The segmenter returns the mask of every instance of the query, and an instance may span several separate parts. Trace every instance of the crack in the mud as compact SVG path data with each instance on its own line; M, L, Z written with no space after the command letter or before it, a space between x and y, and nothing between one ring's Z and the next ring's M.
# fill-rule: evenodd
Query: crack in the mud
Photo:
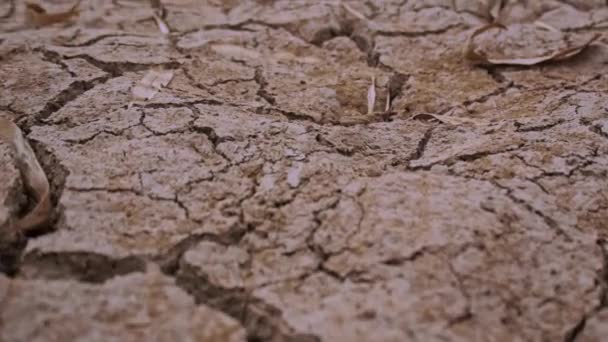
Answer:
M564 119L561 118L553 122L542 125L534 126L524 127L523 128L521 124L515 123L516 128L515 132L538 132L547 130L566 122Z
M59 93L56 97L49 101L41 111L37 113L35 117L38 122L42 122L51 115L59 110L72 101L76 100L81 95L95 86L106 81L111 78L108 76L102 76L90 81L86 81L78 80L73 82L65 89Z
M203 303L221 311L233 317L243 324L247 332L248 341L275 341L298 342L318 342L319 338L313 335L299 334L282 319L280 310L251 295L249 291L243 288L226 289L213 284L206 275L199 272L196 268L182 262L175 271L176 284L194 297L197 303Z
M263 69L259 67L255 69L255 73L254 80L258 84L259 88L257 92L257 95L264 99L267 103L273 106L276 105L276 100L273 95L270 94L266 89L268 83L265 78Z
M596 242L602 255L602 268L599 273L599 279L601 288L599 301L599 305L583 316L567 333L564 339L564 342L575 342L585 328L587 320L588 320L601 311L608 308L608 253L605 248L606 241L602 239L598 239Z
M135 256L130 256L114 259L105 255L89 252L51 252L43 253L35 250L26 254L21 263L18 276L28 278L53 279L73 279L84 282L97 283L101 283L116 276L124 275L135 272L144 272L146 268L144 260Z
M496 187L505 191L505 195L514 203L519 205L532 214L542 219L548 227L553 229L557 234L562 236L566 241L573 241L572 237L565 231L560 227L558 221L547 215L524 200L518 197L513 194L513 189L503 185L494 180L492 180L489 182Z
M136 72L151 69L149 68L161 67L167 69L176 69L180 67L181 63L176 61L161 63L145 63L123 62L108 62L99 60L87 54L80 54L63 58L67 60L80 58L83 59L94 66L108 73L113 77L117 77L121 76L126 72Z
M465 26L459 22L458 24L454 24L448 25L446 27L434 30L416 31L396 31L378 30L374 33L380 36L395 37L419 37L433 35L440 35L448 32L453 29L458 28L464 28Z
M426 148L428 144L431 139L433 130L434 130L434 127L430 127L430 128L426 130L423 136L418 142L416 149L412 154L412 155L407 158L408 168L410 167L409 164L413 161L418 160L423 157Z

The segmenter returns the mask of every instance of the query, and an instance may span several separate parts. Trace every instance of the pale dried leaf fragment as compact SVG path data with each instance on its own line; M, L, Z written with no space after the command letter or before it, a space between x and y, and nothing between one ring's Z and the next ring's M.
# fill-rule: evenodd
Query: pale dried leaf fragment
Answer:
M368 90L367 97L367 103L368 115L369 115L373 114L376 98L376 92L375 87L376 89L375 80L375 76L371 76L371 84Z
M164 70L160 71L154 70L150 70L139 82L136 86L132 88L132 93L136 99L145 100L149 100L155 96L158 91L165 87L170 83L172 79L174 74L172 70Z
M385 108L385 112L389 112L391 108L391 97L390 86L387 86L387 94Z
M68 11L56 13L47 13L47 11L39 5L37 4L27 2L26 5L25 17L28 24L38 27L43 26L51 25L56 23L65 22L75 16L79 16L79 7L81 0L78 0Z
M170 30L168 26L164 20L163 20L159 14L155 13L154 12L153 17L156 23L159 28L160 32L164 35L168 35L170 32Z
M15 230L22 232L37 228L46 223L50 219L52 208L50 197L50 188L48 180L33 151L19 127L12 122L4 118L0 118L0 140L10 144L14 152L18 167L28 188L32 193L37 203L35 207L27 214L12 225Z
M475 64L498 65L513 65L530 66L549 61L557 61L567 59L578 54L599 38L601 37L601 34L596 34L586 41L584 43L570 47L564 48L541 56L509 58L490 58L483 52L478 51L474 43L475 37L493 28L507 29L499 23L491 23L474 30L468 38L464 51L464 58Z

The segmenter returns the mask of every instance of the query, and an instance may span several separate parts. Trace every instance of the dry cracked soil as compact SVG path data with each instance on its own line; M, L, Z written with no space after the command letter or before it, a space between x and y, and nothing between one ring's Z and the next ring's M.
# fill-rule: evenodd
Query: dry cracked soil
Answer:
M608 339L608 40L608 4L605 0L509 1L504 30L484 33L475 43L489 55L516 57L541 54L604 33L595 43L571 59L528 66L473 65L462 58L469 33L490 21L485 1L441 0L334 1L292 0L164 0L162 14L151 1L83 0L78 17L43 27L26 20L24 1L0 1L0 116L15 121L26 135L51 183L53 210L51 223L37 232L0 243L0 341L562 341L599 342ZM0 224L4 229L33 205L10 147L0 142ZM151 70L170 70L174 78L150 100L133 100L132 88ZM50 13L60 13L74 4L70 0L38 2ZM376 81L375 112L368 114L367 95L373 75ZM165 35L160 32L153 15L158 12L171 31Z

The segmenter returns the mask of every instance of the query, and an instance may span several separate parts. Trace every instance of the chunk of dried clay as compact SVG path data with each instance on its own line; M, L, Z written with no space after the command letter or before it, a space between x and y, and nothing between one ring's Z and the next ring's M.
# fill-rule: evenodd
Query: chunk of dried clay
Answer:
M69 20L73 17L79 15L79 10L80 0L67 11L56 13L47 13L47 11L38 4L30 3L26 3L26 9L25 14L26 22L29 24L37 27L51 25L56 23L65 22Z
M133 86L132 92L135 98L141 100L149 100L154 97L159 90L166 86L170 83L172 79L174 74L172 70L161 70L163 71L150 70L140 81L134 88Z
M48 222L52 208L50 200L50 189L48 180L33 151L19 127L12 122L4 118L0 118L0 140L10 144L14 151L15 157L17 161L17 165L27 186L32 193L37 203L35 207L27 214L16 222L12 223L12 228L17 231L23 232L37 228Z
M596 34L582 43L571 46L562 47L538 56L506 58L496 58L490 57L484 52L479 50L475 43L475 38L486 31L496 28L506 30L507 28L498 23L491 23L474 30L468 38L464 51L464 58L474 64L497 65L514 65L529 66L550 61L558 61L570 58L580 53L586 48L601 37L601 34Z

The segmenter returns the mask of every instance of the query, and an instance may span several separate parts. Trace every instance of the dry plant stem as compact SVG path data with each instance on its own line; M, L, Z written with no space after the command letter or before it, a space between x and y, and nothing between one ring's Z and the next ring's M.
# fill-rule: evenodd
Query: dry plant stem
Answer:
M375 76L372 76L371 80L371 84L368 90L367 98L368 104L367 102L368 108L368 115L369 115L373 114L375 103L376 98L375 81Z
M154 19L156 23L159 28L160 32L164 35L168 35L170 32L170 30L168 26L165 22L160 16L159 14L155 13L153 16Z

